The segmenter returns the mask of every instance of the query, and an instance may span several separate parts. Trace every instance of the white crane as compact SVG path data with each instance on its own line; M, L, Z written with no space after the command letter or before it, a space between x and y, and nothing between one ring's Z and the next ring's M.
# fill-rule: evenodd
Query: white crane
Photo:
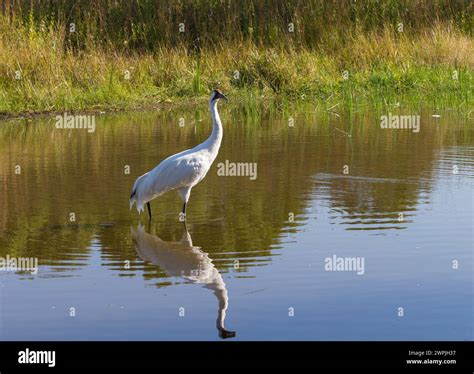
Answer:
M191 189L203 179L206 175L217 155L220 147L223 135L223 130L217 107L217 103L221 98L227 101L226 96L219 90L217 89L212 92L209 104L213 125L212 132L208 139L194 148L180 152L165 159L152 170L137 178L133 186L130 198L130 210L135 202L139 213L143 211L146 203L148 210L150 220L152 218L151 212L150 201L159 196L171 190L176 190L183 202L182 212L185 219L186 209L186 205L190 197Z

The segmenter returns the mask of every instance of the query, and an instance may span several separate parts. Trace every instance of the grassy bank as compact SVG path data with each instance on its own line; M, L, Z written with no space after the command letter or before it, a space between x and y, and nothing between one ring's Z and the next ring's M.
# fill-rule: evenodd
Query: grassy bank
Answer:
M187 9L186 4L194 2L174 2L171 9L153 9L164 3L151 1L139 2L142 7L150 3L149 13L139 7L126 18L128 2L118 3L113 23L114 7L106 2L82 2L98 8L94 18L79 6L67 13L69 1L49 2L12 1L17 7L3 8L0 18L0 112L6 114L45 111L130 108L186 100L207 98L210 90L218 85L231 97L241 101L278 96L290 100L307 100L316 104L354 106L368 103L389 104L405 100L420 101L434 107L454 107L469 112L473 106L474 68L474 45L469 2L457 1L437 2L365 1L366 9L345 1L323 2L306 2L309 9L303 7L304 2L289 2L285 10L275 3L275 16L262 21L264 9L258 21L254 19L258 2L242 1L244 9L232 18L232 12L221 6L227 2L194 3L192 10ZM226 34L203 21L210 11L219 25L225 24ZM189 29L189 33L172 32L171 28L178 25L181 18ZM160 22L149 17L148 13L168 16ZM288 21L292 21L296 32L287 31ZM72 20L77 28L71 33L69 28ZM314 19L309 16L313 11L320 15ZM212 8L209 4L218 4L222 8ZM326 20L317 10L326 12Z

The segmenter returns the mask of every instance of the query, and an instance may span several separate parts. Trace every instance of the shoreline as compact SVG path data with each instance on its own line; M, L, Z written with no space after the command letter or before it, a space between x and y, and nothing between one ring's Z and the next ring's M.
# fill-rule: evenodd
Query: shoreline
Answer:
M236 91L229 95L231 104L236 104L241 106L260 105L265 102L284 102L290 106L305 105L313 105L323 112L334 113L333 107L350 111L357 111L362 108L377 109L380 105L386 107L411 108L417 106L435 108L439 110L460 110L468 114L472 113L474 104L474 96L461 100L456 96L452 102L443 101L433 104L431 96L425 100L417 99L423 94L419 92L411 92L399 95L390 96L390 103L384 97L380 98L375 94L359 97L358 100L349 102L343 99L330 100L331 96L326 99L310 97L302 101L279 94L267 95L260 94L252 97L250 103L248 94ZM19 120L23 119L44 118L66 114L100 115L130 112L140 112L168 110L169 111L182 108L188 108L207 103L207 98L198 96L186 98L173 97L169 99L153 101L149 100L141 102L130 101L121 106L115 105L95 105L88 108L65 108L54 110L44 110L17 112L0 112L0 121ZM321 106L326 103L326 110Z
M0 121L39 118L45 118L54 116L63 115L64 113L81 115L96 114L100 115L116 113L131 112L144 112L154 110L164 110L169 109L169 110L181 107L188 107L199 103L200 99L194 98L179 102L169 102L147 103L127 106L119 107L110 106L110 107L89 108L69 109L36 111L16 113L0 113Z

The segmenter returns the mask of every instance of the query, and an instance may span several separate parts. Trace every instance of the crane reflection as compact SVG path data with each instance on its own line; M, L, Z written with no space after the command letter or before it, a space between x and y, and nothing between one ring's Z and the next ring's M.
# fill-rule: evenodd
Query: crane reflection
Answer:
M136 230L131 229L131 235L138 255L142 260L158 266L171 277L177 277L182 278L189 282L202 285L205 288L212 290L218 301L218 310L216 322L219 337L224 339L235 337L236 333L225 328L224 324L229 301L226 286L221 275L212 262L207 253L201 250L201 248L193 245L191 236L185 225L182 237L179 242L165 241L157 236L146 231L143 225L139 224Z

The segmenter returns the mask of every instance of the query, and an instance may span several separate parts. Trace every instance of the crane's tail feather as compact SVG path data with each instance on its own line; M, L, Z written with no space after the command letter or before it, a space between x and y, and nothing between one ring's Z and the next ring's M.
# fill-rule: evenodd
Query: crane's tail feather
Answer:
M130 197L130 211L135 203L138 212L140 213L144 210L144 206L149 199L150 201L149 196L145 193L144 195L144 189L143 182L146 181L145 177L149 174L147 173L139 177L138 177L133 186L132 191ZM145 184L145 192L147 187Z
M135 196L136 194L136 190L133 190L130 197L130 210L131 210L136 200Z
M130 211L135 203L138 213L141 213L143 210L144 212L144 206L146 203L146 201L142 201L144 200L138 196L137 196L136 192L134 192L131 194L130 203Z

